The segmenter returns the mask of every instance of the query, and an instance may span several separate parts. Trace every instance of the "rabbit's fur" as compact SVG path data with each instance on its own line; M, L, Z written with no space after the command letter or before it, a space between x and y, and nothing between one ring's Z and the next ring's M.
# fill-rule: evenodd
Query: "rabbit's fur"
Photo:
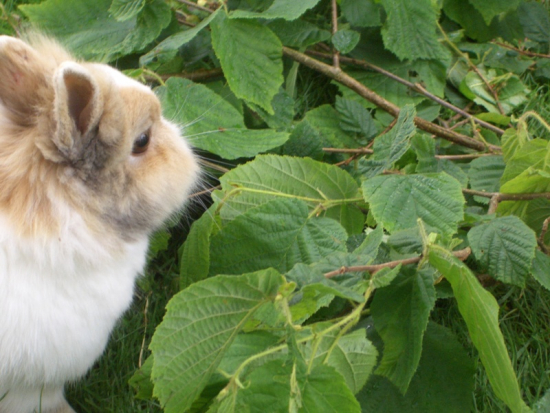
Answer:
M159 102L151 90L106 65L78 62L54 41L35 35L27 42L0 35L0 413L72 412L63 395L63 385L84 375L103 351L114 324L131 303L135 279L143 268L150 234L183 205L199 174L196 160L177 128L162 117ZM144 153L136 153L135 142L144 132L151 138Z

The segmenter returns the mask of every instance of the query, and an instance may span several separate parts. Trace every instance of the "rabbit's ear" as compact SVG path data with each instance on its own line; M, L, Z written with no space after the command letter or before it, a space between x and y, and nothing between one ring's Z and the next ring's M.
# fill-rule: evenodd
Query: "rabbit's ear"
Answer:
M80 64L72 62L64 62L57 71L54 77L55 99L55 106L54 113L57 130L54 138L59 150L70 158L80 157L94 135L94 131L98 124L103 112L103 101L100 89L90 72Z
M48 87L43 65L41 65L41 60L36 51L21 40L6 36L0 36L0 96L1 104L10 111L18 123L24 124L28 123L33 113L37 108L39 96L41 96L41 92Z

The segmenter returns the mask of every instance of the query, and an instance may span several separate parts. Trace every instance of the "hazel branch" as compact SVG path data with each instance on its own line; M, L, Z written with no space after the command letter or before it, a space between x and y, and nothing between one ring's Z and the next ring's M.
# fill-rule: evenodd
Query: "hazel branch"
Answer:
M341 70L333 67L287 47L283 47L283 53L292 59L304 65L320 72L353 90L367 100L373 103L391 114L392 116L397 117L400 111L399 107L383 98ZM463 146L480 151L484 151L488 149L495 152L500 152L501 148L494 145L489 145L469 137L447 129L415 116L414 120L417 127L427 132L457 144Z
M345 267L341 267L340 269L325 273L324 275L326 278L330 278L350 272L368 272L373 274L380 270L384 268L394 268L401 264L402 265L412 264L417 263L421 261L424 255L418 256L400 260L391 261L386 263L373 265L353 266ZM457 251L452 251L453 255L462 261L466 259L471 253L470 247Z
M391 79L408 87L418 93L434 101L440 105L468 119L472 119L476 123L483 127L492 131L499 135L504 134L503 130L489 123L475 117L464 110L457 107L429 92L418 83L413 83L381 68L366 61L342 56L340 56L340 62L351 64L375 71ZM314 51L307 51L307 54L328 59L332 57L325 53Z

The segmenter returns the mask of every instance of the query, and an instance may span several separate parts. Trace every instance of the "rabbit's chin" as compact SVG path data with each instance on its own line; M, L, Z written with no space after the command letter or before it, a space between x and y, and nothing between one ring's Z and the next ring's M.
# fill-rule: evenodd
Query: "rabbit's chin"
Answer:
M63 403L62 389L65 382L75 380L85 374L103 351L114 324L131 303L136 278L143 268L148 244L146 235L135 241L118 243L118 248L113 250L107 240L100 240L75 213L70 222L56 238L36 241L17 238L7 220L0 215L0 312L3 321L0 325L0 412L16 412L29 413L41 406L43 412L48 412L48 405L58 410L57 403Z

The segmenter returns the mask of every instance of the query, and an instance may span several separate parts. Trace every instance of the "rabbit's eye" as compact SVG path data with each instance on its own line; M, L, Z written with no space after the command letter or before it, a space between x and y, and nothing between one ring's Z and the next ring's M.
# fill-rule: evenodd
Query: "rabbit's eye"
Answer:
M132 154L136 155L144 153L148 148L150 140L149 134L147 133L141 133L138 138L136 138L133 145Z

